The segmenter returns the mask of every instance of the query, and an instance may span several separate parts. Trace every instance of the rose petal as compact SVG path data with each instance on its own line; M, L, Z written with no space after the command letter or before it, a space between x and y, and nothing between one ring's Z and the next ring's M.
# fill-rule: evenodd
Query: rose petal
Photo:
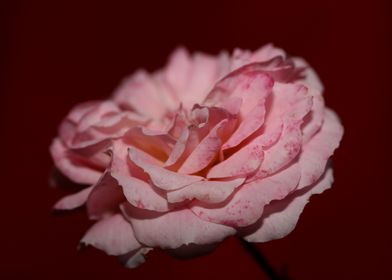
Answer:
M221 67L219 62L214 57L201 53L197 53L191 57L185 49L179 48L172 55L167 67L166 78L168 82L179 97L184 107L189 110L195 104L201 103L209 92L214 84L220 76Z
M76 183L83 184L92 184L96 183L99 179L101 175L100 171L92 168L89 166L82 163L77 162L71 159L67 154L67 150L62 143L60 139L56 138L52 143L50 149L51 154L54 162L56 166L63 174Z
M305 118L302 127L303 137L303 145L305 145L318 130L319 130L323 123L325 107L323 98L320 92L318 92L314 89L312 87L309 91L309 92L313 97L313 103L311 111Z
M124 142L135 147L160 160L165 161L169 155L171 151L172 147L175 143L175 140L169 135L167 133L155 132L142 127L133 127L128 130L124 135L122 139Z
M93 188L92 186L90 187L84 188L84 189L74 194L66 196L61 199L54 205L54 209L59 210L71 210L79 207L86 203L88 196Z
M222 106L228 103L219 104L224 100L232 98L240 97L242 100L240 111L243 120L238 128L224 145L222 149L227 149L237 145L257 130L264 123L265 109L265 102L271 91L273 84L273 80L261 71L255 70L253 66L244 66L227 76L217 84L207 97L205 101L206 105ZM229 109L227 110L232 110L231 105Z
M245 184L237 191L232 199L227 203L219 207L214 207L212 208L207 205L200 202L193 202L191 209L197 216L204 220L220 224L236 227L242 227L247 226L257 221L262 215L264 206L276 199L282 199L296 188L300 178L300 170L298 164L294 164L286 169L269 177L253 181Z
M201 142L196 147L186 159L178 170L179 173L186 174L190 174L195 173L203 169L209 165L217 156L222 145L222 141L220 137L220 131L229 121L226 119L217 124Z
M263 177L274 173L288 164L298 155L301 150L302 142L302 135L301 126L303 119L309 112L312 106L312 96L309 95L305 87L298 85L281 85L276 89L282 94L287 94L287 104L282 104L283 110L282 114L283 124L283 130L279 141L269 149L264 152L264 160L261 165L260 169L256 175L256 177Z
M116 89L113 98L116 103L123 107L137 112L142 115L156 119L162 118L165 114L169 104L170 95L160 93L153 78L149 74L142 70L140 70L129 78L125 79L121 85Z
M169 212L162 215L151 214L144 210L139 210L125 203L122 208L126 216L131 222L136 238L142 243L150 247L160 247L164 249L172 249L192 243L197 244L209 244L221 241L228 236L232 235L236 232L233 228L204 221L195 216L189 209L181 209Z
M119 175L121 174L111 173L112 177L116 179L118 183L121 187L128 202L134 206L143 209L151 210L160 212L164 212L169 211L169 207L166 199L155 191L152 186L145 182L134 177Z
M265 242L276 239L282 238L290 233L295 227L301 214L311 195L318 194L331 187L333 180L332 168L329 168L324 175L322 179L318 181L315 185L308 188L296 191L294 193L282 200L273 201L270 205L266 206L263 216L258 223L247 229L244 229L242 233L244 239L250 242Z
M120 112L120 110L114 102L110 101L103 101L98 104L90 110L84 114L77 124L77 131L80 132L84 131L90 127L98 123L106 114Z
M299 161L302 172L299 188L302 188L314 183L324 172L327 161L337 147L338 147L344 131L337 116L333 111L326 108L324 122L321 129L307 144L303 146L303 151L300 156Z
M239 176L244 177L258 170L263 159L263 153L262 146L254 143L245 146L225 160L213 166L209 171L206 178L216 178L235 177Z
M167 193L167 198L170 203L174 203L181 202L188 199L191 200L195 198L200 201L203 201L209 203L218 203L222 202L228 198L232 194L235 189L241 185L246 180L243 178L233 180L229 181L203 181L197 182L178 190L172 191Z
M180 174L176 172L171 171L159 166L150 163L143 159L141 153L137 150L133 148L129 148L129 155L132 162L144 170L150 177L154 185L164 190L173 190L178 189L196 182L203 180L203 177L191 175Z
M100 219L105 216L110 215L118 210L118 205L125 200L124 195L116 180L111 176L109 172L105 172L97 183L93 188L88 198L86 206L87 206L87 211L89 215L90 219Z
M133 232L131 224L125 220L121 214L116 214L109 217L103 219L95 223L87 232L81 240L82 244L94 246L94 247L104 251L110 255L122 255L127 253L131 251L139 249L141 245L136 239Z

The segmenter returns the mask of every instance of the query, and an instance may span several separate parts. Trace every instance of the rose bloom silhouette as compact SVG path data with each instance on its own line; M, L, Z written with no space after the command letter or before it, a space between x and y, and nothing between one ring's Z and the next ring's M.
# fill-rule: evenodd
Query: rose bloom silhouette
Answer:
M74 107L60 125L58 137L54 139L50 149L55 165L67 177L82 186L80 191L65 197L56 203L55 209L68 210L85 205L90 218L97 221L80 240L83 245L90 245L120 258L127 267L135 267L142 263L147 252L156 247L169 250L173 254L186 255L213 249L214 245L234 234L250 242L264 242L284 237L292 231L311 195L321 193L332 185L333 177L328 161L342 138L343 128L334 112L325 107L322 94L324 88L313 69L301 58L288 58L284 51L271 45L267 45L254 52L236 49L232 55L222 51L217 57L201 53L189 54L183 47L175 50L164 69L151 73L140 70L124 80L109 100L87 102Z

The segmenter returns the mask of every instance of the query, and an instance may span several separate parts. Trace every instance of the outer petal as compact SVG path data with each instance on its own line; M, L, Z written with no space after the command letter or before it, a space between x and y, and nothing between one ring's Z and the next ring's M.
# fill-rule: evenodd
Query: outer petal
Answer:
M185 109L190 109L195 104L202 102L217 80L220 76L222 61L218 60L214 57L201 53L197 53L191 57L185 49L179 48L172 55L166 70L166 79L181 101Z
M93 189L89 195L87 202L87 209L90 219L100 219L117 211L118 211L118 205L123 202L125 198L121 189L118 185L116 180L111 176L109 172L106 172L100 179Z
M294 229L299 217L308 201L311 195L321 193L332 185L333 179L332 169L329 168L321 180L317 182L314 186L294 192L293 194L282 200L275 201L266 207L263 215L259 222L249 228L243 230L241 234L248 242L266 242L272 240L281 238L287 235Z
M301 180L298 188L302 188L312 184L319 179L319 178L324 172L328 160L338 146L343 134L343 128L337 116L333 111L326 109L324 123L321 129L304 147L299 159L299 162L302 172Z
M82 239L80 243L87 245L91 245L99 249L104 251L110 255L122 255L127 253L131 251L139 249L141 245L136 239L133 232L131 224L123 218L122 214L115 214L115 215L105 218L95 223L87 232Z
M172 203L181 202L187 199L191 200L195 198L200 201L203 201L207 203L218 203L222 202L228 198L232 194L235 189L241 185L246 180L242 178L229 181L203 181L197 182L178 190L172 191L167 193L167 197L168 201Z
M50 150L52 156L55 164L58 169L65 175L73 181L77 183L84 184L93 184L97 182L101 176L102 172L94 169L87 165L84 165L81 163L73 161L67 154L67 150L62 143L57 137L52 143Z
M282 85L276 84L280 86L277 89L278 95L287 94L285 103L281 100L281 116L279 117L278 109L274 109L277 111L270 113L276 115L273 117L269 115L268 123L272 122L278 118L283 118L283 130L280 138L278 142L270 148L265 151L263 161L256 177L263 177L274 173L288 164L297 156L301 149L302 143L302 136L301 125L303 122L303 118L310 112L312 105L312 97L307 92L306 88L300 85ZM279 97L280 100L285 97Z
M75 208L79 207L86 203L88 197L93 188L92 185L91 187L85 188L77 193L66 196L61 199L54 205L54 209L59 210L71 210Z
M276 199L282 199L295 189L300 179L300 170L298 164L293 164L293 165L282 171L272 176L250 182L244 185L237 191L232 199L226 204L212 208L205 204L198 202L192 203L192 211L198 216L204 220L235 227L240 227L247 226L257 221L262 215L264 206Z
M132 162L144 170L150 177L154 185L164 190L173 190L178 189L190 184L203 180L203 177L190 175L180 174L176 172L171 171L159 166L152 164L148 162L143 159L141 153L137 150L133 148L129 148L129 155Z
M164 249L172 249L192 243L197 244L209 244L221 241L228 236L232 235L236 232L233 228L204 221L195 216L189 209L181 209L176 211L172 211L162 215L158 215L134 208L126 203L123 207L123 211L132 224L136 238L142 243L150 247L160 247Z

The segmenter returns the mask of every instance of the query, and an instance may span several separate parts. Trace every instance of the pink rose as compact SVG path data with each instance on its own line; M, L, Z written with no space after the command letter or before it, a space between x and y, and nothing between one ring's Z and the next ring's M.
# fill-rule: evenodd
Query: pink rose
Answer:
M143 262L145 253L155 247L193 253L217 243L232 235L237 235L250 242L264 242L283 237L293 230L304 207L312 194L320 193L331 186L333 180L331 167L327 163L342 138L343 129L335 113L325 107L322 95L323 88L315 72L301 58L287 58L283 50L267 45L254 52L237 50L231 56L224 52L215 57L200 53L190 55L185 49L176 49L165 68L151 74L140 70L124 81L109 100L84 103L75 107L63 121L51 147L51 153L58 169L74 182L88 185L79 192L65 197L55 204L56 209L68 210L85 205L90 218L97 221L82 238L81 243L93 246L111 255L119 255L128 267L134 267Z

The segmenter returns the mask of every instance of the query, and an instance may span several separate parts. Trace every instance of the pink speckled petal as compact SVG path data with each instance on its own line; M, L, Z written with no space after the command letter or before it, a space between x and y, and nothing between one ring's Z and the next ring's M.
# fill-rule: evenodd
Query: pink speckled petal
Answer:
M333 180L332 168L329 168L324 175L322 179L313 186L296 191L284 199L282 200L274 201L270 204L266 206L262 217L257 223L246 229L243 229L242 235L244 239L250 242L267 242L276 239L282 238L289 234L295 227L301 214L311 195L318 194L331 187Z
M190 174L198 172L206 167L217 157L221 147L222 141L220 135L220 131L229 121L226 119L217 124L190 154L178 170L179 173L186 174Z
M326 108L324 122L321 129L307 144L303 146L303 151L300 156L299 161L302 172L299 188L302 188L314 183L323 174L328 160L338 146L340 141L342 138L344 130L337 116L333 111Z
M187 245L192 243L197 244L209 244L221 241L225 238L236 233L235 229L227 226L216 224L201 220L188 209L180 209L176 211L172 211L161 215L158 215L134 208L128 204L123 204L122 209L128 220L130 220L135 233L136 238L142 243L150 247L159 247L165 249L174 249L183 245Z
M105 172L102 176L89 195L86 206L87 206L87 211L91 219L100 219L117 211L118 211L118 205L125 200L124 195L116 180L111 176L109 172Z
M155 186L164 190L173 190L178 189L196 182L203 180L203 177L190 175L181 174L166 169L160 166L155 165L150 163L143 158L139 150L133 148L129 148L129 155L132 162L144 170L150 177L152 181Z
M264 206L276 199L282 199L285 197L296 188L300 178L300 170L298 164L293 164L285 170L266 178L253 181L245 184L238 190L230 201L222 206L212 208L201 202L193 202L191 209L197 216L204 220L235 227L242 227L247 226L257 221L262 215Z
M258 170L263 159L263 153L262 146L254 143L245 146L225 160L213 166L209 171L206 178L215 178L238 177L246 177L251 174Z
M97 222L89 229L81 240L81 244L94 246L94 247L104 251L110 255L122 255L135 250L139 249L141 245L136 239L133 232L132 227L130 223L124 219L120 213L107 217Z
M304 122L302 126L303 138L303 145L305 145L320 128L322 126L325 113L325 109L323 97L322 97L321 93L312 88L310 88L309 92L313 97L313 105L310 113L305 117Z
M243 119L238 128L232 135L224 145L223 148L226 149L237 145L261 127L264 121L265 111L265 102L271 92L273 84L273 80L269 76L251 66L245 66L230 74L218 83L210 93L205 101L205 105L212 105L223 106L232 103L222 102L225 100L235 98L241 98L242 102L240 110L240 114ZM232 110L231 106L226 110Z
M269 149L264 152L264 161L263 161L256 177L263 177L274 173L288 164L300 153L302 144L302 136L301 125L305 116L310 112L312 105L312 96L308 94L306 88L294 85L284 86L290 88L295 92L285 91L280 92L280 94L288 94L292 93L294 96L286 98L288 103L287 108L284 112L282 117L283 121L283 130L279 141Z
M161 195L150 185L144 181L138 179L134 177L124 176L120 174L112 173L111 175L116 179L118 183L122 188L127 201L136 207L143 209L151 210L161 212L165 212L170 210L169 206L166 199Z
M84 165L83 163L75 161L68 156L67 151L62 142L57 137L52 143L50 150L54 162L57 168L65 175L73 181L80 184L95 184L99 179L102 173L98 170L94 169L88 165Z
M69 195L64 197L57 202L54 206L54 209L59 210L71 210L79 207L85 204L90 193L93 188L92 186L90 187L84 188L84 189L74 194Z
M181 202L188 199L189 200L196 199L208 203L218 203L222 202L228 198L233 192L237 187L241 186L245 179L243 178L233 180L229 181L203 181L197 182L178 190L172 191L167 193L167 198L170 203L174 203Z

